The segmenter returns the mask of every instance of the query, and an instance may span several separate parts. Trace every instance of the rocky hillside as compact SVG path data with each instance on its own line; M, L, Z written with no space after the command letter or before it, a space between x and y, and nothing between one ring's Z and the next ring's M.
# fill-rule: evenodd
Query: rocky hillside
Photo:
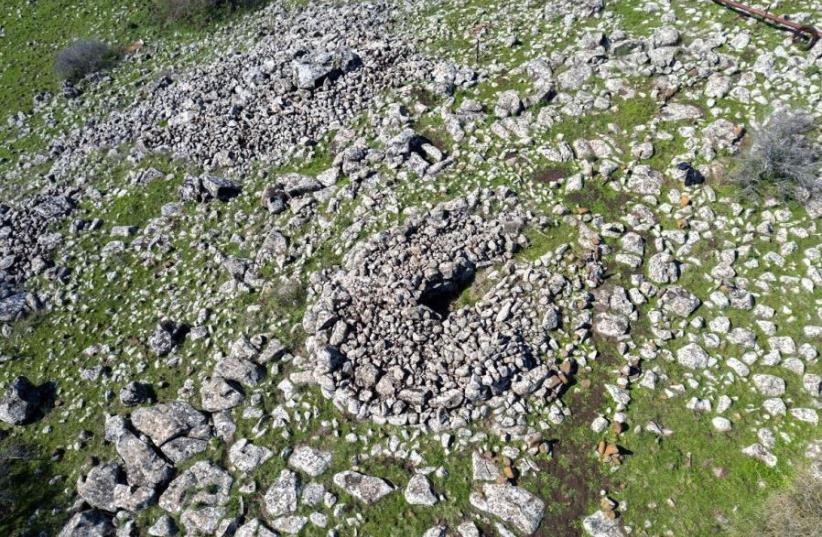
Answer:
M60 26L60 17L22 0L0 7L3 77L0 178L0 534L14 536L408 536L412 537L814 535L822 518L822 362L822 128L822 41L809 44L709 0L373 1L268 2L201 24L143 22L146 6L97 0L66 20L65 33L34 32L26 17ZM82 45L70 41L93 34L121 46L85 76L55 82L41 51L63 48L57 67ZM822 29L822 1L750 2ZM808 488L816 503L792 500Z

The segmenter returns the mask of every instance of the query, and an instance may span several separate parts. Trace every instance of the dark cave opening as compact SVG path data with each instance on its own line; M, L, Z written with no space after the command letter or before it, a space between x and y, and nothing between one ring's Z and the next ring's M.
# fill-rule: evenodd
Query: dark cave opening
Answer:
M475 279L475 275L474 270L466 273L463 277L459 279L442 281L434 284L422 294L419 300L419 304L424 306L437 313L443 321L447 318L452 310L454 304L464 291L471 287Z

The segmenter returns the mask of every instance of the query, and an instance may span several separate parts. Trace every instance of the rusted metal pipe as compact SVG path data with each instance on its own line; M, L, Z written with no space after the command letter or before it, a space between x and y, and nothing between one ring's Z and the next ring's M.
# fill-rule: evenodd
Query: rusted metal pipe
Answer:
M764 10L752 7L733 0L713 0L714 2L730 9L743 15L752 17L781 28L791 31L794 35L794 39L806 49L812 48L822 36L822 32L813 26L809 25L804 25L770 13Z

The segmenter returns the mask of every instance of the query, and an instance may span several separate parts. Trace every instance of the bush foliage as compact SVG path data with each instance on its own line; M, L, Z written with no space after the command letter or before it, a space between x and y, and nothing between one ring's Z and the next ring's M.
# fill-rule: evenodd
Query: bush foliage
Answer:
M160 18L168 22L181 22L196 25L202 25L224 14L234 10L248 8L261 4L264 0L154 0Z
M117 53L113 48L99 40L89 39L82 39L75 41L65 48L58 52L55 61L55 71L60 78L74 82L89 74L97 72L107 67L116 59Z
M766 502L755 523L755 528L746 529L745 533L749 535L756 535L760 537L818 537L822 528L822 479L808 471L804 471L799 474L790 488L774 495Z
M800 199L822 192L822 182L819 177L822 172L822 151L808 136L816 127L814 118L810 114L799 111L791 111L772 115L764 126L754 132L754 140L750 149L740 158L739 163L732 176L733 180L742 186L745 192L758 195L775 193L789 199Z

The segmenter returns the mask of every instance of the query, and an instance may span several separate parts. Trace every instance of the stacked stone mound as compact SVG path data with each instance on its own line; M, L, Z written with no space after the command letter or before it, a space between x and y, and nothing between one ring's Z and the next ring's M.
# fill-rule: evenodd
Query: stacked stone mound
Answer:
M74 191L40 194L14 206L0 204L0 282L6 282L10 284L21 284L29 278L42 272L50 267L51 252L62 244L63 238L60 233L48 231L50 227L61 218L71 213L76 203L72 196Z
M50 230L54 223L72 212L76 203L72 196L73 192L69 191L64 193L42 193L15 205L0 204L0 323L12 322L32 311L39 311L43 305L37 295L26 291L22 286L28 278L46 272L51 279L58 279L66 276L66 269L53 266L51 259L53 251L62 245L64 238L60 233Z
M304 316L303 327L310 336L307 345L311 355L309 376L339 408L362 419L399 424L423 424L434 430L457 426L484 414L478 412L485 401L512 391L521 397L536 392L550 400L562 389L564 377L554 366L558 345L550 335L561 323L562 309L571 290L565 277L540 264L505 264L527 240L521 232L529 220L509 190L486 191L438 205L426 215L412 217L403 225L375 235L349 252L340 270L316 275L313 290L317 297ZM476 304L449 311L452 300L471 283L478 270L500 264L502 277Z
M329 125L343 123L358 114L370 100L386 89L422 75L429 67L401 39L387 39L387 31L392 27L393 11L385 1L367 4L313 5L290 11L276 4L264 9L256 19L261 21L253 43L248 50L227 52L211 63L186 73L164 77L146 87L138 102L124 110L116 111L98 125L73 132L67 139L54 141L52 153L61 155L52 171L59 176L75 161L77 148L84 151L134 142L141 148L172 153L206 166L236 168L256 159L276 163L284 162L291 151L322 136Z

